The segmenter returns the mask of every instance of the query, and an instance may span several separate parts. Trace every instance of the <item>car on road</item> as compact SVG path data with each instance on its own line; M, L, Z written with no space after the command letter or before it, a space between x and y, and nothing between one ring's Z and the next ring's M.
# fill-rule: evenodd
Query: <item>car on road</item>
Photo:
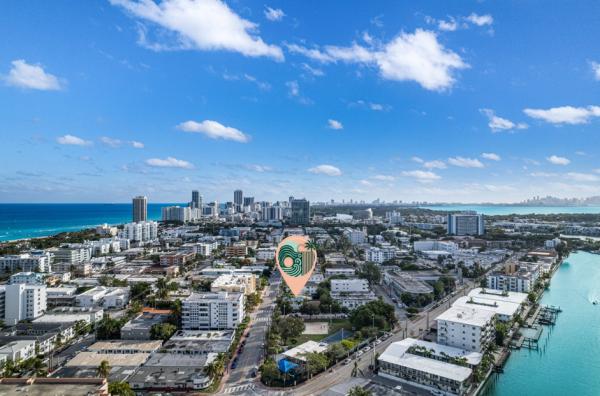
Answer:
M237 362L238 361L234 360L231 365L231 369L235 369L237 366Z
M366 352L368 351L372 348L368 346L367 346L361 351Z
M352 359L348 358L343 361L343 365L346 365L350 363L352 361L350 360Z
M363 353L363 351L358 351L356 355L357 356L361 356Z
M374 345L378 345L383 341L380 339L378 339L374 341Z

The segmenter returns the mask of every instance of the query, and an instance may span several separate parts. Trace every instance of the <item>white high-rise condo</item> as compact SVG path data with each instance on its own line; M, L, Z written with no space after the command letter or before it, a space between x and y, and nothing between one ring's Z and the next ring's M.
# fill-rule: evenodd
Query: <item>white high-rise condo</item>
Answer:
M133 209L132 216L133 222L141 222L147 220L147 197L143 196L138 196L133 198L132 205L133 203Z

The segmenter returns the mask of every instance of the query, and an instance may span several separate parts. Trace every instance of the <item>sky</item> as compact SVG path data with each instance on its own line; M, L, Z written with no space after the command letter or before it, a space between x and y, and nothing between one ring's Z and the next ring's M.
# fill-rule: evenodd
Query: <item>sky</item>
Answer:
M235 188L258 200L283 200L292 195L316 201L335 199L448 202L516 202L535 196L583 197L600 195L600 38L600 2L476 1L445 2L349 1L148 0L28 1L8 0L0 6L0 159L0 202L128 202L134 195L145 194L151 202L186 202L196 188L207 201L232 201Z

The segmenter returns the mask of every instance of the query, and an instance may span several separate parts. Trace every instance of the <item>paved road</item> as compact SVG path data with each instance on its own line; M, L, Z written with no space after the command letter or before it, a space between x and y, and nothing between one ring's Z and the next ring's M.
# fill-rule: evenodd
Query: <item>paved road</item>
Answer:
M74 357L78 353L85 349L91 345L95 342L95 334L91 333L80 339L76 341L71 341L70 340L71 344L59 352L48 358L48 363L51 367L52 371L58 368L68 360Z
M255 388L255 378L251 377L251 372L254 367L260 366L264 355L263 343L265 342L269 321L272 315L274 304L280 285L281 279L278 272L271 277L269 287L264 291L263 300L256 311L250 314L249 336L245 337L246 343L243 352L238 355L237 362L237 368L228 370L228 377L225 378L224 385L220 394L245 394L250 390Z

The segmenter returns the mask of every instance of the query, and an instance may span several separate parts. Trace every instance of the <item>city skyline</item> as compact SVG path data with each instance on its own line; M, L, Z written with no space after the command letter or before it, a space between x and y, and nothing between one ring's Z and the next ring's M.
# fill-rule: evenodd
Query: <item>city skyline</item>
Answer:
M595 132L600 114L597 92L600 82L600 44L588 39L600 33L594 18L600 6L590 1L541 7L539 3L493 4L486 2L451 4L357 4L348 10L336 3L237 2L166 0L157 3L115 0L27 5L7 3L0 18L0 32L11 39L0 42L0 100L8 105L1 107L0 154L5 160L0 175L0 202L130 202L132 196L145 195L152 202L186 202L193 188L207 200L229 201L237 188L260 200L283 200L290 195L316 201L364 200L450 202L519 202L534 196L583 197L600 195L599 138ZM331 20L342 21L332 30Z

